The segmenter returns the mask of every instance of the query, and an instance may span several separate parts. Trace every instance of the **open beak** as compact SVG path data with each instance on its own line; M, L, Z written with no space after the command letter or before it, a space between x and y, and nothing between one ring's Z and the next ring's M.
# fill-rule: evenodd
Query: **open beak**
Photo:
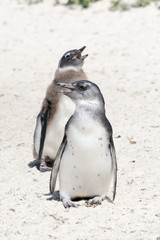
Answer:
M58 90L55 92L62 93L69 93L76 90L74 86L72 84L66 83L57 82L56 85L60 86L61 87L66 88L70 91L62 90Z
M77 58L79 58L83 60L84 59L89 55L87 54L82 56L82 53L86 47L87 46L84 46L78 50L77 51L73 57L72 59Z

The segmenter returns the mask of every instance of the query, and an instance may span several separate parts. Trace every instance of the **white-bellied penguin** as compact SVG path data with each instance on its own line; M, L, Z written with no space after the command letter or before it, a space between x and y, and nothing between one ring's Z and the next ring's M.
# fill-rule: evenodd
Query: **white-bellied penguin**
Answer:
M55 159L50 179L50 191L52 194L55 190L56 181L58 172L59 172L59 183L60 199L62 200L64 207L76 207L77 205L72 200L79 198L89 198L88 204L100 204L107 196L111 181L113 178L113 201L116 193L117 175L117 165L115 149L112 134L112 127L105 114L105 106L104 99L98 86L90 81L83 80L81 81L77 81L73 83L58 83L58 85L67 89L58 91L71 98L76 105L75 111L67 123L65 129L64 137Z

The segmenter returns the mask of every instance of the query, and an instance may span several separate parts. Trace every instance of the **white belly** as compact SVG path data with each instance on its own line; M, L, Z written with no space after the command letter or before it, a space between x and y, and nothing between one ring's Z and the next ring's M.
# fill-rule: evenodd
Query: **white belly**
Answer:
M47 127L46 137L45 140L43 152L43 157L48 156L53 159L55 158L57 152L63 138L64 134L64 129L67 122L73 113L75 108L75 104L67 97L63 95L62 95L59 101L57 111L53 117L53 118L49 123Z
M66 197L72 198L81 197L90 197L98 195L103 195L107 193L110 184L112 173L112 163L110 153L108 147L107 132L98 122L95 126L95 122L90 122L89 120L89 125L87 127L84 120L84 126L82 123L81 127L76 127L72 126L69 131L67 135L67 145L62 157L61 161L59 174L60 190L60 194L61 198Z

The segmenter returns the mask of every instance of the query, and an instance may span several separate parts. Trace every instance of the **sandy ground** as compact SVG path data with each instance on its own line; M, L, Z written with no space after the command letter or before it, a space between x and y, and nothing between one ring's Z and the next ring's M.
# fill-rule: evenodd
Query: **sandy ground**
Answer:
M0 101L1 105L0 132L1 163L0 172L0 237L4 240L46 240L51 239L86 240L103 240L112 239L155 240L160 238L160 193L159 189L160 175L160 78L160 11L156 9L154 5L141 9L136 9L126 12L108 12L108 1L99 1L86 10L77 9L71 10L61 5L53 7L53 2L47 0L42 3L29 6L19 1L0 0ZM54 73L61 55L68 50L81 47L87 45L85 52L90 56L86 59L84 68L90 80L99 85L105 97L107 115L114 129L114 140L116 148L118 163L118 183L116 200L114 204L104 201L102 205L95 208L88 208L84 206L84 201L80 202L81 206L77 209L64 209L61 202L55 200L49 201L49 182L50 172L41 173L35 168L29 168L28 163L33 160L32 153L32 140L36 117L41 105L47 87L54 77Z

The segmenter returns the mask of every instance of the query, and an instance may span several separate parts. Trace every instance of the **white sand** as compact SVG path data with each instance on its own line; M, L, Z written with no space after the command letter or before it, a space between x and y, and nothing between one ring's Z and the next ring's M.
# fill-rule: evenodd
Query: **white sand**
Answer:
M141 9L136 9L126 12L108 12L108 1L99 1L86 10L77 9L71 10L61 5L53 7L53 1L46 0L42 3L29 6L21 0L21 4L14 0L0 0L0 81L1 85L0 92L1 113L0 122L0 144L1 148L0 187L0 237L4 240L46 240L50 239L85 240L131 239L136 240L156 240L160 235L160 136L160 11L156 9L154 5ZM36 117L39 111L47 87L52 80L60 57L67 50L84 46L88 46L84 53L89 53L89 57L86 59L84 68L90 80L99 85L105 97L107 114L114 130L114 140L116 147L118 163L118 183L116 200L114 204L104 201L102 205L95 208L88 208L83 205L77 209L65 209L60 201L48 201L49 196L49 182L50 172L40 173L36 168L30 169L27 164L33 160L32 153L32 140Z

